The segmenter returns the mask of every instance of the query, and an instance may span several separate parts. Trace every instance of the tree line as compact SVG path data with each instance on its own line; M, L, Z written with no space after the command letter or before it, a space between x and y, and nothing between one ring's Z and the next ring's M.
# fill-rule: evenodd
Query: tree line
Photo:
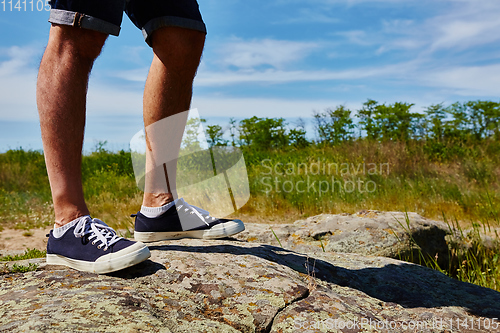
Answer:
M376 142L395 141L401 141L406 142L412 140L431 142L438 145L477 143L486 140L500 140L500 103L491 101L479 101L457 102L446 106L442 104L431 105L425 109L424 113L412 112L414 104L401 102L390 104L381 104L374 100L369 99L363 105L361 109L355 112L342 105L319 112L313 111L313 118L315 139L308 139L306 135L305 123L301 119L295 127L290 127L284 118L261 118L255 116L238 122L231 118L229 125L229 135L225 135L225 129L219 125L210 125L206 126L207 139L210 145L232 145L257 149L279 149L287 147L304 147L312 145L326 146L335 145L354 140L368 140Z

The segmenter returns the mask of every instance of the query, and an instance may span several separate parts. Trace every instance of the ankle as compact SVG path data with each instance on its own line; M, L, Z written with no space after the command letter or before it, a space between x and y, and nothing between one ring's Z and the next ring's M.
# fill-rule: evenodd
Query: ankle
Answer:
M55 225L58 227L62 226L78 218L83 216L90 215L90 213L85 202L83 198L83 193L81 196L66 192L58 191L53 190L52 194L54 207L55 219Z
M56 210L55 219L55 227L59 228L81 217L90 215L89 211L87 210L66 210L62 211L60 210Z
M174 201L173 195L170 193L144 193L143 201L142 206L147 207L160 207L168 204Z
M67 224L68 223L70 222L64 223L62 223L56 220L54 226L55 224L55 228L60 228Z

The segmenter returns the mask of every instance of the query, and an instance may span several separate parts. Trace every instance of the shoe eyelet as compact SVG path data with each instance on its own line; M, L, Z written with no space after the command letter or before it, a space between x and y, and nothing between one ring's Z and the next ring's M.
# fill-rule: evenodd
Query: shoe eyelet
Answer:
M107 251L108 248L106 246L103 251L105 251L103 252Z
M100 249L102 248L102 245L98 245L97 248Z
M92 241L92 245L95 245L96 243L96 241Z

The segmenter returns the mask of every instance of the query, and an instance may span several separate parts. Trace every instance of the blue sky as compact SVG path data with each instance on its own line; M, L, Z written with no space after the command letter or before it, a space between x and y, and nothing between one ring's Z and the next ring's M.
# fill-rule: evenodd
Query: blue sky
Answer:
M283 117L291 120L297 117L309 118L313 111L343 104L355 111L369 97L385 104L400 101L415 103L414 111L420 111L431 104L480 99L500 100L500 0L259 0L198 0L208 30L207 41L202 62L195 82L193 105L210 122L225 125L229 117ZM85 148L90 149L99 141L107 140L111 149L127 148L127 143L141 127L142 90L152 56L139 31L124 17L120 37L109 37L102 55L96 62L90 84ZM0 151L21 146L30 149L41 149L35 98L36 71L48 36L48 11L31 10L30 5L18 11L0 3L0 99Z

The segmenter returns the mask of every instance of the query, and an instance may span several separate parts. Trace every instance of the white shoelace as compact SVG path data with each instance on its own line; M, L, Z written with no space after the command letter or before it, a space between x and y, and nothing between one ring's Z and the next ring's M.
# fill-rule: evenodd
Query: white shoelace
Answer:
M185 213L193 214L195 215L207 225L209 225L208 221L207 220L211 221L215 221L217 219L209 215L209 212L201 208L189 204L181 198L176 201L176 208L178 212L182 209L183 209Z
M97 246L100 250L103 246L105 251L112 245L119 241L122 237L117 236L115 231L111 227L107 226L104 222L98 219L93 219L88 216L85 216L79 221L75 227L74 233L75 237L83 237L89 234L91 235L87 238L92 242L93 245L100 241L102 243Z

